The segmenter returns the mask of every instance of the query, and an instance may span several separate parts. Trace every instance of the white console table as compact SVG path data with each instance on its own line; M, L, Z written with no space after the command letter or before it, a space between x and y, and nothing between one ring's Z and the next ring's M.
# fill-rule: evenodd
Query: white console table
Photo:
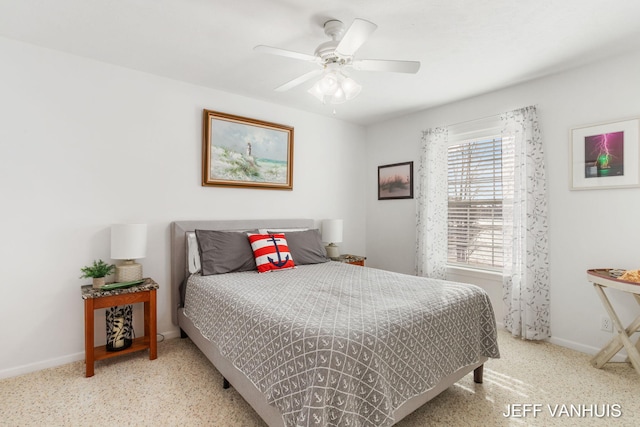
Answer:
M593 269L587 271L587 277L589 281L593 283L595 289L612 321L617 334L612 340L595 355L591 361L592 365L597 368L601 368L616 354L624 347L627 352L629 361L640 375L640 338L634 346L630 338L632 334L640 330L640 314L625 328L620 320L604 290L606 288L616 289L631 294L635 299L638 304L640 304L640 283L632 282L618 279L609 274L610 269Z

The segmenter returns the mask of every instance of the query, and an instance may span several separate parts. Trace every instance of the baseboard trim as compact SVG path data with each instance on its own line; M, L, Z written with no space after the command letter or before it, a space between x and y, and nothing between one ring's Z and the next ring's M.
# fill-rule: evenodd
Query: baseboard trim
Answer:
M180 337L180 333L179 330L171 330L173 331L160 333L159 334L164 336L164 339L171 339Z
M4 379L23 375L42 370L50 368L64 365L75 362L80 360L84 360L85 356L84 351L82 352L76 353L69 355L37 362L3 370L0 371L0 379Z
M568 340L552 336L548 341L553 344L563 347L578 351L586 354L593 355L597 354L600 350L600 348L593 347L578 343ZM620 353L616 354L609 362L626 362L626 354L623 349Z
M83 360L85 359L85 352L80 352L56 358L46 360L2 370L0 370L0 380L19 376L31 373L50 368L56 367ZM179 337L180 335L179 330L173 330L166 332L161 332L158 334L164 336L165 340ZM162 339L159 335L158 337L159 341Z

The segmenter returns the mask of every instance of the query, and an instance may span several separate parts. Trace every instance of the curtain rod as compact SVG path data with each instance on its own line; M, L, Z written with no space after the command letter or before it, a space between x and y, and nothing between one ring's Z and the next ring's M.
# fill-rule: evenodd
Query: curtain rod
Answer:
M446 127L456 126L459 125L471 123L478 121L481 121L486 120L492 118L499 118L501 114L505 114L503 113L498 113L496 114L495 114L479 118L459 122L446 125ZM537 107L537 104L535 104L525 107L517 108L509 111L514 111L532 107Z
M472 123L477 121L481 121L486 120L492 118L499 118L501 114L501 113L497 114L496 114L483 117L459 122L446 125L446 127L450 127L455 126Z

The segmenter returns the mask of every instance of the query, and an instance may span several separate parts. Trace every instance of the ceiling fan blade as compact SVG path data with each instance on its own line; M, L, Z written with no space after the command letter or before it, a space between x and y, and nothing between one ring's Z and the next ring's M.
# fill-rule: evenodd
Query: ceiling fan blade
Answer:
M357 18L353 22L342 38L335 50L336 54L340 56L347 57L353 56L356 51L361 47L372 33L377 29L377 25L367 20Z
M416 61L383 60L378 60L364 59L362 60L353 61L352 66L355 70L374 71L394 72L405 73L417 73L420 68L420 62Z
M278 87L274 90L279 92L286 91L307 81L318 75L322 74L323 70L313 70L298 77Z
M318 62L318 58L316 56L283 49L262 45L258 45L253 48L254 51L270 54L280 55L281 56L313 62Z

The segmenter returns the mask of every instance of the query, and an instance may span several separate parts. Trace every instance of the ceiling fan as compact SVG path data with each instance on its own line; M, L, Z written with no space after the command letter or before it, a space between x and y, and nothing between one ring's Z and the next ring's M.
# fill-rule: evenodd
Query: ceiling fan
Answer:
M377 25L367 20L356 18L346 31L342 22L338 20L327 20L324 25L324 33L332 39L321 44L316 49L313 55L262 45L255 46L254 50L260 52L288 57L318 64L321 68L304 74L276 88L275 91L286 91L318 76L322 76L308 92L315 96L324 103L339 104L353 98L359 94L361 86L348 76L344 69L351 68L357 70L408 73L417 73L420 67L420 62L411 61L365 59L355 59L354 55L376 29Z

